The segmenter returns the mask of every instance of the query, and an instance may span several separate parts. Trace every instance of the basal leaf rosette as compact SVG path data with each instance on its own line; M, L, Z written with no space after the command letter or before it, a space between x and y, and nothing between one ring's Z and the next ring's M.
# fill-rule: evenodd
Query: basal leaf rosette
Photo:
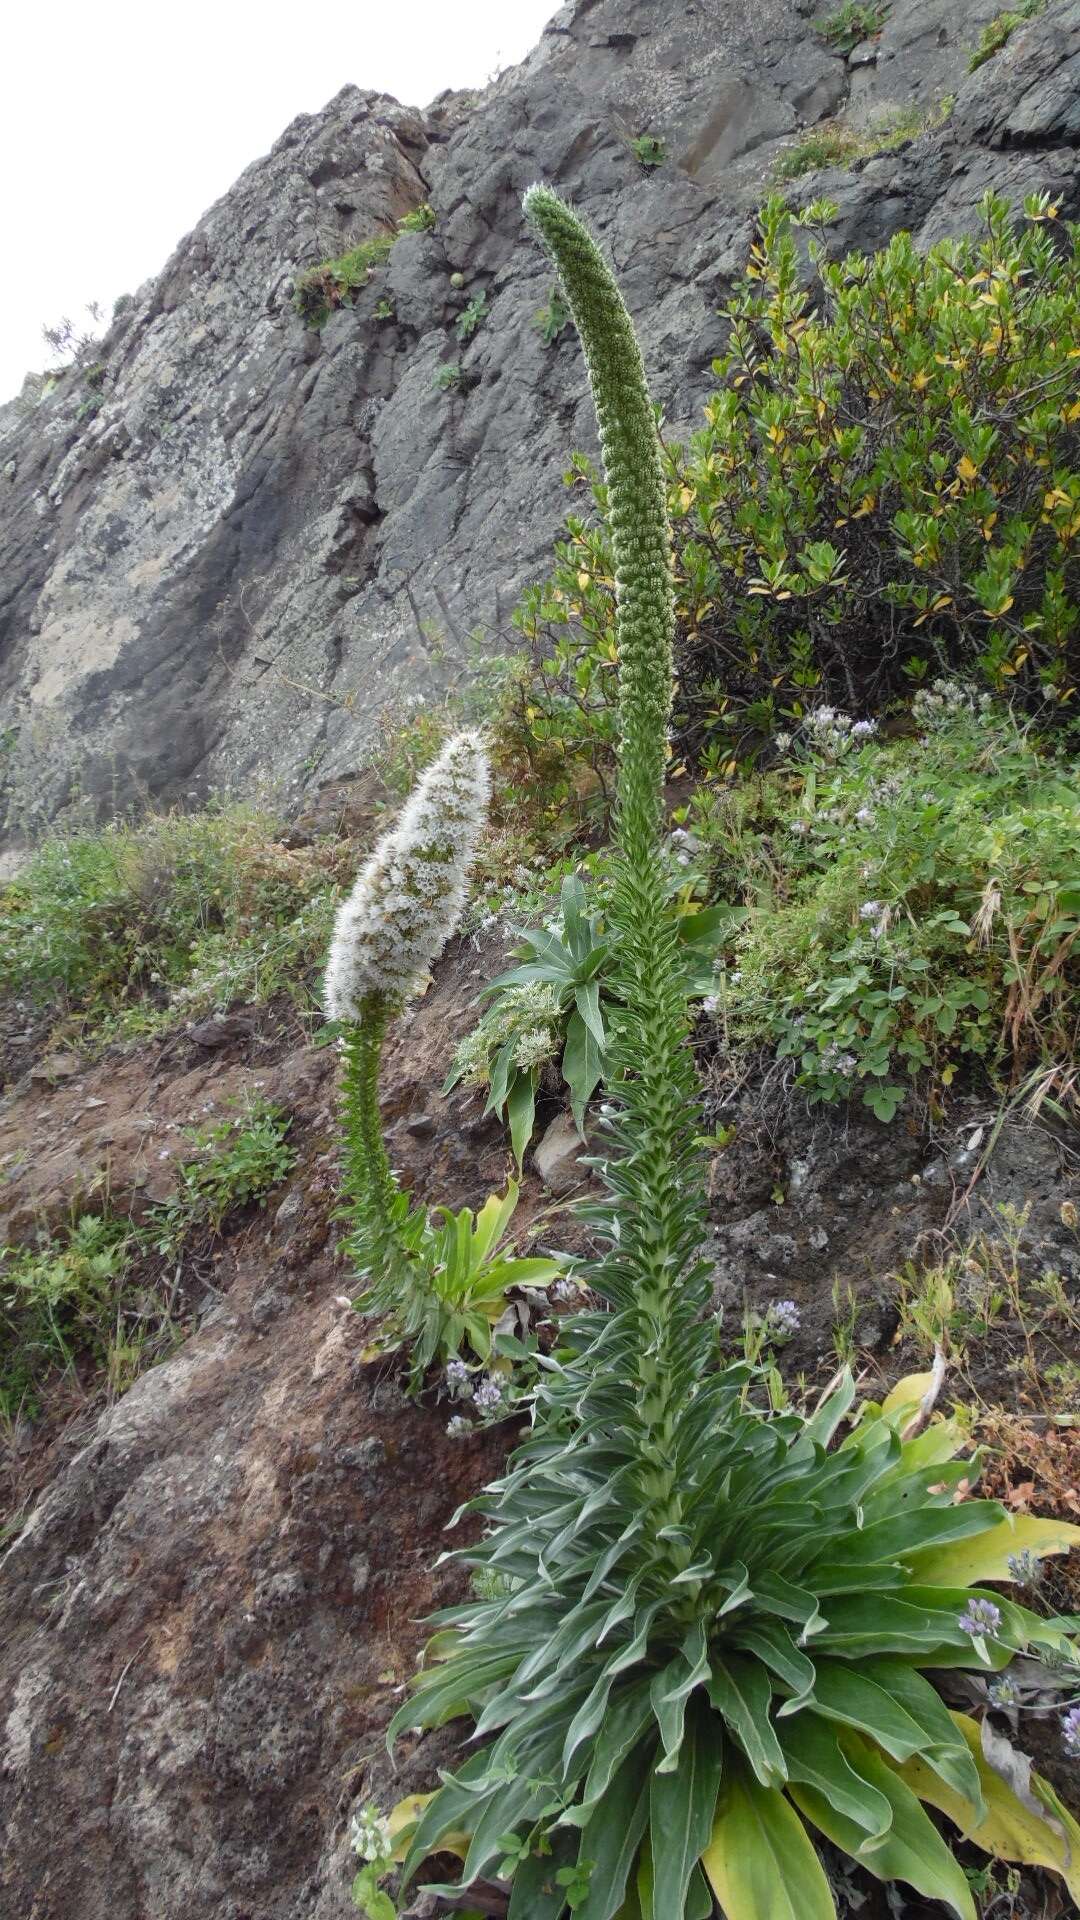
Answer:
M899 1435L910 1408L869 1409L840 1444L830 1444L853 1406L849 1378L812 1417L764 1414L746 1404L747 1368L715 1374L687 1403L671 1434L682 1521L667 1537L646 1526L634 1442L611 1431L583 1444L544 1424L503 1481L474 1504L496 1527L483 1543L458 1555L500 1593L439 1615L425 1670L390 1734L472 1716L482 1746L424 1807L403 1857L410 1876L449 1833L468 1835L461 1884L512 1872L511 1920L573 1914L577 1920L705 1920L715 1895L729 1920L825 1920L836 1908L813 1842L823 1836L884 1881L898 1880L976 1920L968 1881L923 1801L989 1851L1003 1851L1003 1807L1013 1855L1052 1865L1080 1892L1080 1831L1044 1788L1049 1819L1032 1839L1032 1816L981 1759L965 1718L950 1713L926 1673L954 1667L996 1673L1020 1651L1071 1653L1062 1630L984 1583L1008 1580L1011 1555L1062 1553L1080 1540L1080 1527L1008 1516L998 1503L967 1497L977 1472L954 1422L940 1421L909 1440Z

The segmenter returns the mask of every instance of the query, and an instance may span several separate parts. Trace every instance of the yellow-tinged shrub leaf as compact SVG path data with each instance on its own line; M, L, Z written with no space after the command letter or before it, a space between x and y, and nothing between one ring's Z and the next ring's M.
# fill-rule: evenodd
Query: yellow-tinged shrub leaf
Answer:
M1080 1546L1080 1525L1019 1514L1008 1515L996 1526L981 1534L911 1555L910 1562L919 1583L926 1585L960 1587L1010 1579L1009 1558L1027 1550L1039 1558L1068 1552L1075 1546Z
M836 1920L836 1909L828 1882L801 1819L780 1789L766 1789L733 1756L730 1765L726 1759L712 1838L701 1863L728 1920L829 1920Z
M945 1814L965 1837L986 1852L1004 1860L1045 1867L1060 1873L1074 1898L1080 1898L1080 1826L1061 1805L1048 1783L1032 1772L1031 1787L1064 1829L1064 1836L1022 1804L1003 1779L988 1765L982 1753L978 1724L968 1716L954 1711L951 1716L967 1743L977 1767L988 1812L983 1822L974 1825L971 1806L917 1756L902 1763L887 1761L917 1796Z
M399 1864L404 1858L420 1816L436 1795L432 1792L405 1796L391 1810L386 1820L394 1843L391 1859ZM438 1851L452 1853L463 1861L468 1850L469 1835L461 1831L449 1833L438 1840Z
M913 1409L918 1406L935 1385L935 1376L931 1370L906 1376L894 1386L882 1404L882 1415L889 1416Z

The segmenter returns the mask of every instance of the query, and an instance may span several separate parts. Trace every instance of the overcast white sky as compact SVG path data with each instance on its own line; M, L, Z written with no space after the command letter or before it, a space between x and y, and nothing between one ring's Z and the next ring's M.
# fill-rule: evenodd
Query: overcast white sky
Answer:
M259 0L190 0L170 8L130 0L17 0L5 19L0 105L0 258L4 266L0 314L0 400L16 392L26 371L46 364L40 328L64 315L86 326L85 303L99 300L108 316L113 300L161 268L178 240L251 161L265 152L297 113L319 109L347 82L389 92L408 104L425 105L444 87L482 84L495 68L519 61L530 48L561 0Z

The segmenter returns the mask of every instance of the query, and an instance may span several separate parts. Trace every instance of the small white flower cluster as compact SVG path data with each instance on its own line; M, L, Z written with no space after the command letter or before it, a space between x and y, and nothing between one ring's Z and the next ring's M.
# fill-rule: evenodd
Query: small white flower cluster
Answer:
M829 1070L846 1078L854 1074L858 1065L856 1057L849 1052L844 1052L836 1042L830 1042L825 1048L821 1057L821 1064Z
M837 760L847 753L851 747L862 745L879 731L877 722L870 720L854 721L846 713L828 706L823 706L810 712L806 717L805 726L812 748L826 759Z
M550 982L532 981L503 989L478 1025L459 1043L455 1057L455 1067L466 1085L475 1087L488 1083L493 1057L508 1039L530 1036L525 1058L515 1057L515 1064L526 1068L554 1056L559 1047L558 1024L561 1018L558 992ZM539 1036L542 1032L544 1043L541 1053Z
M580 1296L580 1290L576 1282L571 1277L563 1275L550 1284L549 1291L551 1298L560 1303L569 1303L577 1301Z
M941 725L960 712L987 718L993 705L990 693L977 694L973 688L953 679L939 678L930 689L919 689L912 702L912 717L923 726L929 728Z
M329 1019L357 1020L364 999L377 994L398 1005L407 999L453 932L462 912L470 867L491 794L488 760L479 733L467 730L452 738L419 782L392 829L381 840L337 916L324 983L324 1005Z
M542 1066L554 1051L554 1035L548 1027L538 1026L526 1030L519 1035L515 1045L513 1058L515 1066L524 1072Z
M870 930L874 939L881 939L889 927L891 915L887 905L878 900L868 900L859 907L859 918L863 921L871 923Z
M350 1843L355 1853L366 1861L387 1860L392 1855L394 1843L388 1820L380 1814L377 1807L370 1803L352 1817L349 1830Z

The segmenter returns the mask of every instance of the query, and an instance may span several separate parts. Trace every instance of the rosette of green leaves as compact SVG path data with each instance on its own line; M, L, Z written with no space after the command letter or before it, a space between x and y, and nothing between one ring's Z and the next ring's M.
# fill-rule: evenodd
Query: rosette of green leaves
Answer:
M535 1126L536 1101L545 1064L558 1055L575 1122L582 1134L588 1102L608 1071L608 1034L617 992L611 942L605 933L602 914L589 912L587 891L577 875L564 878L560 894L560 926L514 929L519 945L515 965L491 981L481 992L492 1000L473 1033L462 1043L443 1088L445 1094L464 1079L486 1075L488 1089L484 1111L506 1117L519 1170ZM675 925L688 993L701 998L712 990L717 941L741 915L739 909L724 905L702 908L699 902L674 895L667 904Z
M608 1408L606 1430L569 1443L549 1419L516 1457L507 1478L472 1504L496 1524L486 1541L457 1555L508 1591L440 1614L426 1669L390 1733L471 1716L483 1745L424 1808L404 1856L407 1879L451 1831L470 1835L461 1881L512 1873L511 1920L706 1920L716 1896L728 1920L833 1920L835 1902L812 1842L822 1836L885 1882L898 1880L976 1920L967 1878L919 1799L941 1808L985 1849L1016 1854L1017 1801L975 1755L961 1716L950 1715L924 1669L999 1670L1025 1647L1064 1647L1063 1632L981 1583L1008 1578L1008 1558L1022 1544L1037 1554L1068 1550L1080 1528L1007 1517L997 1503L957 1496L978 1475L951 1421L901 1439L916 1406L900 1392L831 1445L854 1401L849 1377L812 1416L761 1413L747 1402L748 1368L716 1373L681 1400L671 1431L672 1464L682 1496L679 1525L652 1530L630 1399L614 1365L591 1404ZM1039 1841L1075 1892L1080 1886L1080 1857L1048 1821ZM1001 1620L994 1637L976 1641L959 1623L973 1595L991 1601ZM619 1316L591 1318L593 1341L620 1343Z
M371 1286L352 1303L361 1314L386 1316L386 1327L377 1345L385 1351L409 1345L411 1382L419 1387L429 1365L459 1357L466 1345L483 1362L492 1354L494 1322L500 1318L508 1291L515 1287L544 1287L564 1270L564 1262L552 1256L517 1257L505 1239L518 1202L519 1188L512 1180L503 1196L491 1195L476 1214L467 1206L456 1212L439 1206L430 1220L424 1208L413 1208L409 1194L397 1191L390 1199L388 1216L394 1257L373 1264Z
M495 999L454 1064L442 1091L448 1092L465 1076L469 1062L488 1054L489 1083L485 1112L506 1115L519 1168L534 1128L536 1096L543 1064L526 1051L532 1032L548 1032L552 1054L562 1039L561 1072L569 1091L575 1123L582 1131L586 1107L604 1072L606 1037L601 1001L605 969L610 973L610 943L600 933L598 916L588 913L585 887L577 876L565 877L560 892L561 932L551 927L515 930L520 942L517 964L490 982L483 992ZM515 1016L509 990L522 987L547 987L540 1024L529 1016L529 999L519 996L520 1011Z

